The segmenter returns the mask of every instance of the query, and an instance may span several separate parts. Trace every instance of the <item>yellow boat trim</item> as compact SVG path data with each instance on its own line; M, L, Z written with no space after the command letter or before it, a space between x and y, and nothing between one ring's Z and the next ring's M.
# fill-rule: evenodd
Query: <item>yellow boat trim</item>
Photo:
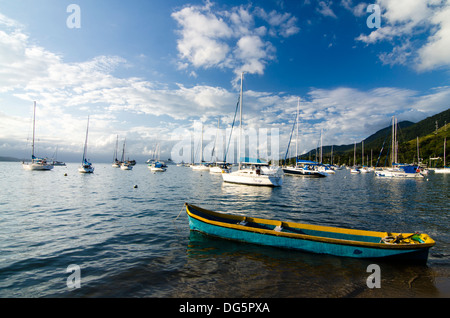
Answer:
M186 204L186 213L190 216L205 223L222 227L244 231L277 236L328 243L333 244L359 246L389 249L417 249L435 246L435 241L426 234L420 234L421 238L425 243L416 243L410 239L411 243L397 244L376 243L339 239L284 232L264 229L255 228L239 224L239 221L244 221L258 223L276 226L288 227L321 231L335 233L347 234L363 236L373 236L381 239L389 235L397 236L401 233L393 233L371 231L347 229L333 227L312 225L290 222L284 222L273 220L240 216L231 214L220 213L208 210L192 205ZM189 205L202 212L231 220L236 220L236 224L232 224L206 219L190 212ZM402 233L406 238L414 233Z

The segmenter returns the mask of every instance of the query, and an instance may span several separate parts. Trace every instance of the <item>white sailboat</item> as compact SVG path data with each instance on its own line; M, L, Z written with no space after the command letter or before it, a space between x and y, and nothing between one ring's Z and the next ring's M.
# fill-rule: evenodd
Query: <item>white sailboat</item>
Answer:
M121 160L120 169L123 170L132 170L133 166L129 163L131 162L125 160L125 149L126 139L125 139L123 144L123 148Z
M328 174L320 172L316 169L318 164L315 162L302 160L298 160L299 130L299 107L300 97L298 99L296 122L296 162L295 166L285 167L283 169L284 174L293 176L314 177L326 177ZM287 156L289 149L289 145L286 152L285 161L287 160ZM292 132L291 135L292 137Z
M79 172L82 173L92 173L94 172L94 168L90 162L86 159L87 151L88 134L89 124L89 115L88 118L86 134L85 142L84 146L83 157L81 165L78 169Z
M223 173L222 176L224 182L241 184L252 185L277 187L282 185L283 177L283 171L277 167L275 168L269 167L267 163L263 162L259 159L241 158L240 154L241 150L242 128L243 91L243 73L241 73L240 109L240 130L238 144L238 150L239 166L238 170L230 173Z
M158 143L156 146L155 153L154 153L157 157L158 158L149 161L148 168L153 172L165 172L166 170L166 165L162 162L160 162L160 146Z
M200 164L195 164L195 163L191 166L192 170L201 171L208 171L210 170L209 166L204 163L203 152L203 123L202 126L202 133L201 138L200 151L201 155Z
M25 170L40 171L48 171L53 169L53 164L49 163L46 158L40 158L36 157L34 152L35 144L35 122L36 106L36 102L34 102L33 119L33 129L32 150L32 158L31 162L23 162L22 165Z
M397 129L397 119L393 115L392 124L392 146L391 161L392 167L379 170L375 170L375 176L379 177L398 178L423 178L424 176L421 172L420 168L415 165L401 164L397 163L398 159L398 152Z
M121 162L117 159L118 149L118 138L119 136L117 135L115 148L114 152L113 159L112 167L115 168L120 168Z
M444 174L450 174L450 167L446 167L446 136L444 139L444 167L442 168L438 168L434 170L435 173Z
M224 162L217 161L217 155L215 155L215 148L218 139L218 135L220 127L220 118L218 121L218 125L216 135L214 146L211 155L211 162L213 157L215 157L215 159L211 166L209 168L210 173L213 174L230 173L231 171L231 164L227 164L224 158Z

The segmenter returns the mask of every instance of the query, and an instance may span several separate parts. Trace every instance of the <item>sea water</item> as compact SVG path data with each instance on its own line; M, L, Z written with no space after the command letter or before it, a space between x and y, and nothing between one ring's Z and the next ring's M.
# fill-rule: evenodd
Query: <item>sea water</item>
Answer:
M285 176L282 187L272 188L228 184L224 183L221 176L169 164L166 172L153 173L143 164L138 164L130 171L112 168L110 164L95 164L95 174L79 174L75 162L49 171L25 171L20 163L2 162L0 168L0 297L159 297L170 298L203 297L263 298L306 297L450 297L450 222L448 216L450 208L450 176L431 173L421 180L399 180L376 178L373 173L354 175L345 169L325 178L313 179ZM355 259L313 254L221 240L190 231L184 207L185 202L212 210L287 221L376 231L409 232L419 231L430 235L436 242L425 265ZM381 288L368 288L367 280L371 273L366 270L372 263L380 267Z

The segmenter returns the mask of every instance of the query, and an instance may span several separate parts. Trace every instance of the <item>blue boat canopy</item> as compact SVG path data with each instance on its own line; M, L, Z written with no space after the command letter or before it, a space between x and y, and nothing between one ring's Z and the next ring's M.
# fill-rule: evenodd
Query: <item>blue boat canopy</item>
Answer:
M239 162L244 163L251 164L255 164L268 165L268 162L265 161L260 159L247 157L240 157L240 158Z
M297 163L306 164L318 164L318 163L313 161L307 160L297 160Z

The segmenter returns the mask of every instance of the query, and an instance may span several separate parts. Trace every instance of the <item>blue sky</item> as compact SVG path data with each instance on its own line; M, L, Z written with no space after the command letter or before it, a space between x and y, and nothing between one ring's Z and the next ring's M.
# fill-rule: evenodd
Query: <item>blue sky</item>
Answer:
M33 100L37 101L38 155L51 156L58 145L58 157L63 160L76 160L81 154L87 116L91 118L89 149L91 161L109 161L117 137L126 138L129 155L138 159L148 158L157 143L161 143L162 157L169 157L174 144L193 129L193 123L201 121L205 126L207 144L213 141L219 118L223 129L231 125L239 90L239 75L244 70L244 122L247 128L280 129L280 152L284 153L300 96L300 150L305 152L316 146L322 130L324 144L347 144L360 141L376 131L389 125L391 116L416 122L450 107L450 3L446 0L334 0L200 1L24 0L10 1L0 0L0 155L22 157L29 156ZM66 20L72 14L66 10L71 3L80 7L81 28L68 28ZM380 7L380 28L369 28L367 23L369 3Z

